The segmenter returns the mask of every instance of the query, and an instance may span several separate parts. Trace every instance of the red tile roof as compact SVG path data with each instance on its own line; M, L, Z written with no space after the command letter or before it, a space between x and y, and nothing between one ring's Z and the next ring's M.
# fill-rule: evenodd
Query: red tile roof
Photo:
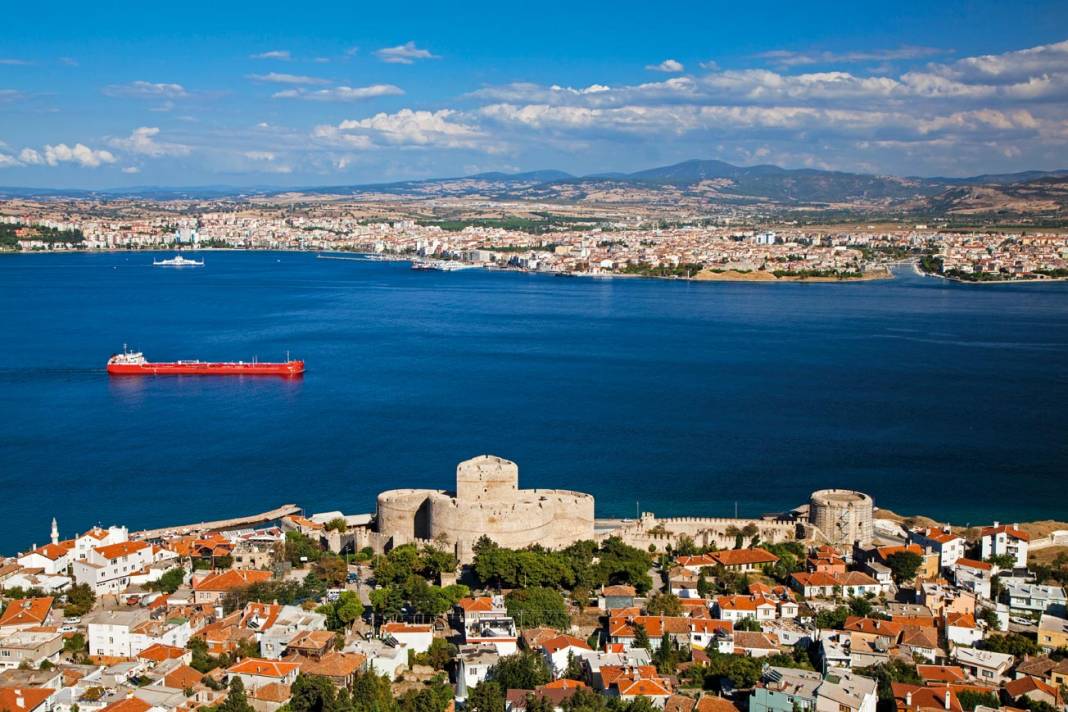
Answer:
M726 567L744 565L752 565L774 563L779 560L777 556L761 548L752 548L748 549L740 549L720 551L712 553L711 556L716 562L721 564Z
M183 665L167 673L164 679L164 685L171 688L180 689L192 688L201 682L203 674L188 665Z
M137 654L138 658L154 662L162 662L169 659L174 659L184 657L188 652L186 649L157 643L150 646Z
M240 674L282 678L300 668L300 663L288 662L255 658L247 658L226 669L229 674Z
M1013 526L1009 525L1001 525L996 527L986 527L981 530L981 537L993 536L999 533L1004 533L1013 538L1027 542L1031 541L1029 535Z
M227 591L248 586L254 583L267 582L271 577L271 572L255 570L227 570L222 572L207 575L193 584L194 591L209 591L214 592Z
M106 559L115 559L135 553L149 547L148 543L141 541L129 541L97 547L94 550Z
M13 600L0 616L0 626L15 626L38 625L45 622L52 607L54 597L38 597Z
M993 565L990 563L961 557L957 560L956 565L980 570L989 571L993 570Z
M153 706L136 697L128 697L111 704L103 708L100 712L146 712Z
M40 706L56 692L52 689L43 688L2 687L0 691L0 710L9 710L21 712L30 712Z

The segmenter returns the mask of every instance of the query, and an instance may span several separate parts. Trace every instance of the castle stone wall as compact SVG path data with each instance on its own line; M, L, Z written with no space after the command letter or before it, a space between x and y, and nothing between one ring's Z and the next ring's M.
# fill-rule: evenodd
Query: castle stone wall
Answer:
M591 495L564 490L523 490L518 488L518 466L503 458L485 455L460 463L457 469L457 485L455 493L430 490L394 490L381 493L378 498L377 531L396 540L429 539L453 546L460 560L466 563L473 558L472 546L485 535L504 547L521 548L537 543L550 548L561 548L579 540L594 538L594 499Z

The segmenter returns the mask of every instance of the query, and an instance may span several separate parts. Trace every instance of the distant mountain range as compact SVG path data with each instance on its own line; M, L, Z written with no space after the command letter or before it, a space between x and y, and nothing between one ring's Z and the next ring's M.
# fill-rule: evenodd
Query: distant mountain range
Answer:
M145 187L95 191L0 188L0 197L70 198L213 199L286 194L357 196L370 193L416 198L474 195L500 200L531 200L596 203L676 202L691 206L716 203L750 204L782 209L800 208L875 211L891 208L912 214L983 213L1068 217L1068 170L981 175L967 178L902 177L810 169L787 169L772 165L736 166L720 160L695 160L629 173L611 173L577 176L556 169L513 173L491 172L459 177L373 184L295 188L210 186L187 188Z

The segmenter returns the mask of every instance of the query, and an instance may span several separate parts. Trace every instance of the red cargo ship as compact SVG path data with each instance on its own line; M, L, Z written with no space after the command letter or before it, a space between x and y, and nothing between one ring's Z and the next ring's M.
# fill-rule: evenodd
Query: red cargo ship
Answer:
M284 362L219 362L185 361L153 363L146 360L141 352L124 352L111 357L107 363L107 371L109 375L120 376L178 375L225 376L229 375L274 376L294 377L302 375L305 369L303 360L288 360Z

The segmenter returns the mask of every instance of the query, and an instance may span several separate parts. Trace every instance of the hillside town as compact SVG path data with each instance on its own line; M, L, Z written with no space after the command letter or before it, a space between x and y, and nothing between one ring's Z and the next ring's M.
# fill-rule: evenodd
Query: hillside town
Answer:
M91 203L61 208L50 203L21 203L0 207L0 248L10 251L212 249L352 251L418 261L423 266L473 266L568 275L625 275L709 279L856 279L888 276L887 265L903 260L921 260L926 271L959 281L1011 281L1068 278L1068 235L1061 233L946 232L923 224L821 228L789 224L770 227L735 222L729 219L670 222L638 215L556 216L525 218L434 220L372 218L354 206L347 210L338 206L297 208L216 206L202 211L163 209L164 204L137 204L116 217Z
M592 496L572 492L519 489L515 463L482 455L459 465L455 491L397 490L381 493L374 514L308 513L292 507L254 518L135 532L122 525L98 526L63 537L53 519L47 541L0 562L0 709L10 712L362 711L433 712L461 709L476 712L874 712L1064 711L1068 688L1068 530L1029 535L1025 525L999 523L965 529L883 513L864 493L824 489L793 511L752 519L678 518L593 521L570 510L593 506ZM554 497L561 509L534 523L535 502ZM515 511L512 523L484 514Z

